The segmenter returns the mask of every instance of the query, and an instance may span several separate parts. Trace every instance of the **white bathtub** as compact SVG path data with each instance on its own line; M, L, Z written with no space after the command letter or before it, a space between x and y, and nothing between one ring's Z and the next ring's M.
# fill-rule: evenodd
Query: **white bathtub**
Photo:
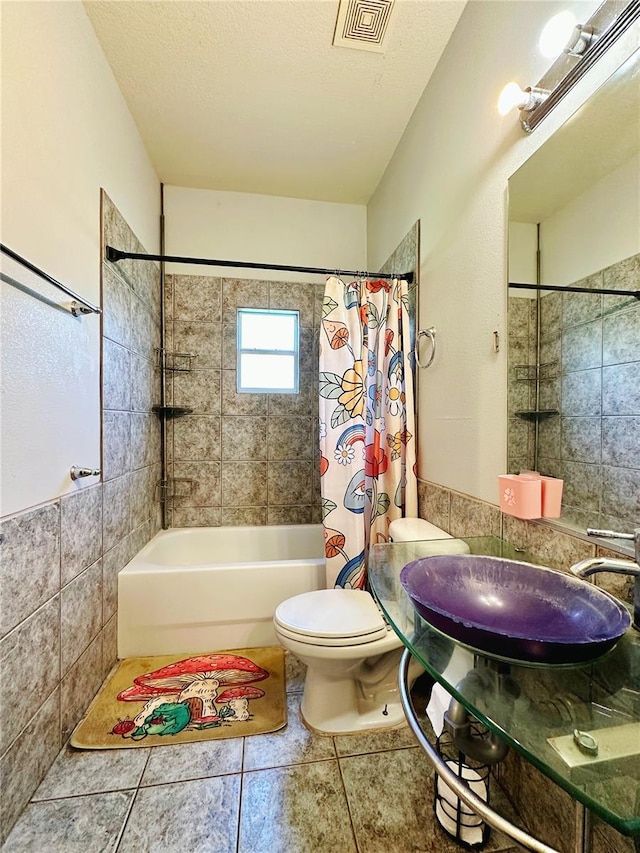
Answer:
M187 528L161 531L120 571L118 578L118 656L122 658L136 656L206 652L215 650L278 644L271 623L276 606L290 596L325 587L325 567L322 525L292 525L288 526L253 527Z

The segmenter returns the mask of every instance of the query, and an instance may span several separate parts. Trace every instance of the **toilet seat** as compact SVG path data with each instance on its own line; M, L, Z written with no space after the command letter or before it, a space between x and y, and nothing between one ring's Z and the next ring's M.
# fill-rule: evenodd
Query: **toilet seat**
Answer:
M283 602L276 608L274 619L276 630L284 636L298 642L321 646L347 646L371 643L386 637L389 629L371 595L361 590L330 589L313 591L295 596Z

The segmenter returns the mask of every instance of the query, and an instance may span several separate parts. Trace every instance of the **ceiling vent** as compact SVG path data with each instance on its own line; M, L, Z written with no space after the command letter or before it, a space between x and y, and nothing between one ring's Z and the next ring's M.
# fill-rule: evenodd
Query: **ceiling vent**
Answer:
M383 42L387 33L391 13L395 0L340 0L338 14L334 36L332 45L376 52L384 52Z

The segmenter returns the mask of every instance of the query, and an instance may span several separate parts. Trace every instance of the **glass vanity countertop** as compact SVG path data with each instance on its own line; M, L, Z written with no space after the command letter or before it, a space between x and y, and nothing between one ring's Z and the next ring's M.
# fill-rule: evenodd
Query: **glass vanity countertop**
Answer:
M432 628L417 614L399 579L401 569L411 561L438 553L436 541L372 545L368 570L369 582L375 597L399 637L432 676L476 718L505 737L508 743L573 797L625 835L640 835L640 632L630 629L610 652L590 664L552 666L526 664L500 660L470 650L466 659L460 644ZM472 554L481 554L541 564L541 562L495 537L464 538ZM574 744L574 730L594 735L598 743L598 755L583 752ZM448 680L454 650L456 654L455 684Z

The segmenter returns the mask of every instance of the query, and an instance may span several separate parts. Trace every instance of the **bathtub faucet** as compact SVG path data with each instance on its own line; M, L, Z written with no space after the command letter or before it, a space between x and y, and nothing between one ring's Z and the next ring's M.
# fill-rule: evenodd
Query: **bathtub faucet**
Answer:
M633 540L635 544L635 563L624 559L600 557L586 559L578 562L569 568L578 577L585 578L596 573L607 572L635 576L633 612L633 626L636 630L640 630L640 528L636 528L633 534L620 533L613 531L588 528L586 534L606 538L617 538Z

